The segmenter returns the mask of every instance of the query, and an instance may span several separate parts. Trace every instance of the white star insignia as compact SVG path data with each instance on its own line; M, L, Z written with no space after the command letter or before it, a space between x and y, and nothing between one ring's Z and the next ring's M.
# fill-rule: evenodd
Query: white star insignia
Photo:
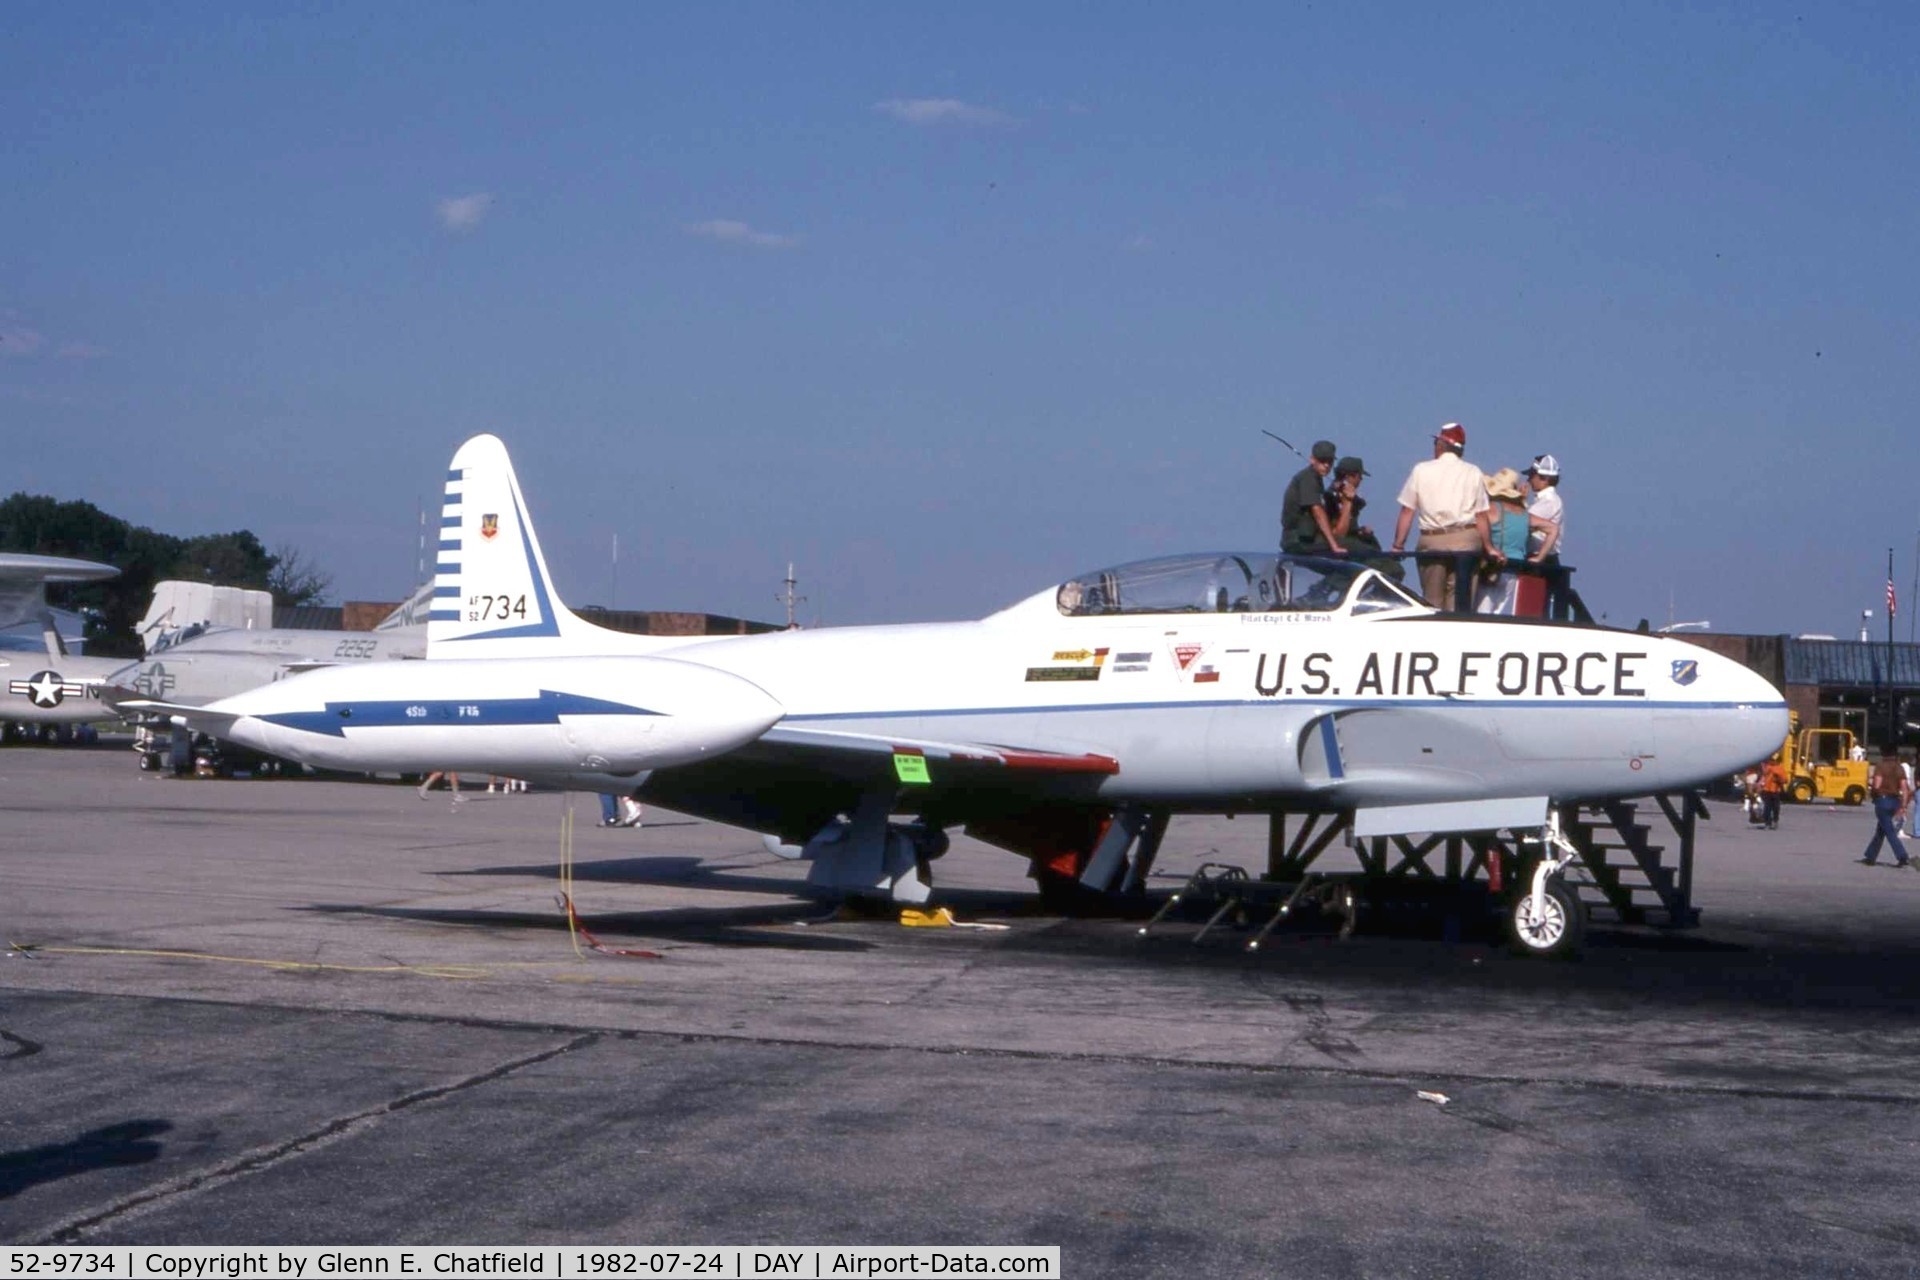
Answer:
M32 702L37 706L47 708L58 706L63 698L63 683L57 673L48 671L37 674L27 685Z

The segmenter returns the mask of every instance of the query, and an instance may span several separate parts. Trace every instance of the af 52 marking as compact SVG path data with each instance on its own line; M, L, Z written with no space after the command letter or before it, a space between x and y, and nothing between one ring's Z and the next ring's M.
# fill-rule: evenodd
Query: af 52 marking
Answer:
M468 597L465 621L471 622L524 620L527 615L527 598L524 592L516 596L504 594L476 594Z
M1297 660L1290 653L1261 653L1254 672L1254 692L1263 697L1305 696L1464 697L1645 698L1645 652L1512 651L1472 651L1445 656L1429 651L1337 655L1314 651Z

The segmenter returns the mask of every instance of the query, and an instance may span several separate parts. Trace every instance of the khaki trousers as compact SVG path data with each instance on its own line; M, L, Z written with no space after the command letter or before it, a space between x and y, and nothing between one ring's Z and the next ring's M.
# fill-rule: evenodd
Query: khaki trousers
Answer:
M1434 558L1417 560L1422 593L1428 603L1439 609L1450 611L1456 609L1456 561L1452 553ZM1461 528L1439 532L1421 531L1416 551L1455 553L1480 551L1482 545L1477 526L1470 524Z

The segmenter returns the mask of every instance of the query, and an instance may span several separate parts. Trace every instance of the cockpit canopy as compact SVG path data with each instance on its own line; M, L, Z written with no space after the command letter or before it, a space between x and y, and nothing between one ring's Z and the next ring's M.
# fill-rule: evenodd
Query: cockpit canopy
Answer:
M164 633L154 640L148 649L149 656L163 652L175 646L195 639L207 633L210 629L210 624L203 622L197 622L183 628Z
M1367 563L1325 558L1254 553L1202 553L1135 562L1077 577L1059 586L1055 603L1064 616L1088 616L1196 613L1279 613L1360 616L1428 608Z

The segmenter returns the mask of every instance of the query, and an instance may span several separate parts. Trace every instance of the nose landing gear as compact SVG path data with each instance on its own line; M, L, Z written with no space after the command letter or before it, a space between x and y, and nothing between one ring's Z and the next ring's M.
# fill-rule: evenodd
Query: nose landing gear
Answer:
M1558 808L1550 808L1540 839L1545 848L1531 866L1531 875L1525 878L1526 890L1516 895L1508 913L1508 933L1515 948L1521 953L1546 957L1565 957L1577 952L1585 934L1586 908L1561 875L1579 856L1578 850L1562 831Z

